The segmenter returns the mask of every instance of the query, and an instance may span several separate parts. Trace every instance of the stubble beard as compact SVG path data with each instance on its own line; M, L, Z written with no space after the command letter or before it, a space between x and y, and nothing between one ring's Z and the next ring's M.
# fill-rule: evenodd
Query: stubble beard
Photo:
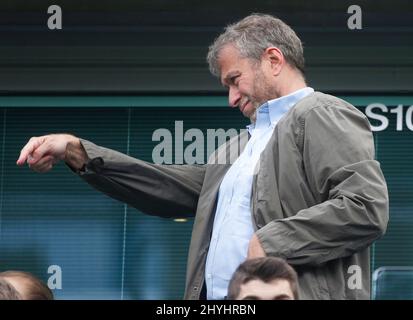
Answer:
M257 110L260 106L268 101L276 98L277 96L275 92L273 87L266 80L262 71L259 68L255 74L253 90L253 95L250 96L249 99L254 108L254 112L250 117L251 123L256 123L256 116Z

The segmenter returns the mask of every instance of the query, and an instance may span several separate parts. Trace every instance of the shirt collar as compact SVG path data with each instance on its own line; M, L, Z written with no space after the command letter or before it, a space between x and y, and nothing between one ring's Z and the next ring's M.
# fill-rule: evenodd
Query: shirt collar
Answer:
M310 87L306 87L296 91L284 96L271 100L270 100L259 107L256 112L256 123L251 124L246 127L251 135L253 131L257 127L270 124L275 126L282 117L288 111L299 101L308 95L314 92L314 89Z

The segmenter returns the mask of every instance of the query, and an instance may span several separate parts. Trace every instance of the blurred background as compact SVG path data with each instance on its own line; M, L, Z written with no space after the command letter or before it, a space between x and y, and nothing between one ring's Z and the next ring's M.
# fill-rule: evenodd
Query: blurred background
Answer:
M413 176L411 147L413 140L413 1L300 1L296 0L212 1L155 0L45 1L2 0L0 6L0 271L12 269L32 272L46 282L52 274L47 269L54 264L61 268L61 287L53 290L57 299L182 299L184 289L186 260L193 219L175 220L148 216L91 189L62 164L46 175L35 174L27 168L18 168L15 163L21 148L31 136L55 132L68 132L105 146L151 162L153 148L160 142L152 141L152 133L159 128L167 128L174 132L175 121L183 121L184 129L245 128L247 122L238 111L227 107L226 92L208 70L205 58L209 45L225 26L253 12L271 13L292 26L304 43L308 84L317 90L336 95L352 103L368 115L375 130L376 157L381 163L390 192L390 219L387 234L371 247L373 297L377 299L413 299L413 204ZM62 30L49 30L47 8L58 4L62 10ZM362 11L362 30L349 30L347 23L351 15L347 12L349 5L359 5Z

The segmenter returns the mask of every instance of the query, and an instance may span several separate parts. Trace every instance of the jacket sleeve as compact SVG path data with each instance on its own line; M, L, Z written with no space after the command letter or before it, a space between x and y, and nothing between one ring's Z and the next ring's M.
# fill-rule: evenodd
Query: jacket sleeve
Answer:
M316 107L307 112L301 123L301 140L298 144L302 151L304 171L309 185L318 204L300 211L294 216L278 220L273 220L256 233L268 255L281 256L294 265L304 264L318 265L334 259L349 256L367 247L385 233L388 220L388 193L386 183L378 162L374 160L374 143L369 123L366 117L354 107L333 105L329 106Z
M196 208L204 177L205 167L196 165L157 165L133 158L119 152L96 145L86 140L80 140L90 160L86 165L85 170L79 172L80 177L94 188L145 213L165 217L182 217L195 215Z

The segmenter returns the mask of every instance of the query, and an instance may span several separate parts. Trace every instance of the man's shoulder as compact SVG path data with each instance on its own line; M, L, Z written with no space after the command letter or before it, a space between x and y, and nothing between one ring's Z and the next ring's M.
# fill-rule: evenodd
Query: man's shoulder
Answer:
M346 101L342 99L335 96L316 91L315 91L299 101L292 109L289 116L298 121L303 120L311 113L321 113L334 111L345 110L350 110L356 113L361 113L353 105Z
M315 91L299 101L294 108L294 111L299 115L303 115L314 109L322 108L324 107L355 108L351 104L344 100L335 96L316 91Z

